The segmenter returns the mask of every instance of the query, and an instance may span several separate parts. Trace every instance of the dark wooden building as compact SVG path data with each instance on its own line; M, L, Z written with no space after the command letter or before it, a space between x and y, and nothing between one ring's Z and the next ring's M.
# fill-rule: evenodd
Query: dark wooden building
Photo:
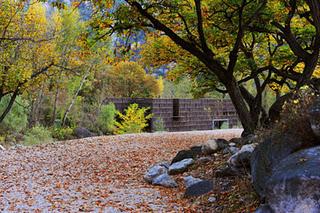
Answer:
M167 131L184 131L201 130L220 129L222 124L227 124L230 129L240 124L234 106L230 100L204 99L157 99L135 98L109 98L105 100L105 104L112 102L120 112L125 110L131 103L136 103L141 107L150 107L153 117L150 123L150 127L149 131L155 131L155 123L161 118Z

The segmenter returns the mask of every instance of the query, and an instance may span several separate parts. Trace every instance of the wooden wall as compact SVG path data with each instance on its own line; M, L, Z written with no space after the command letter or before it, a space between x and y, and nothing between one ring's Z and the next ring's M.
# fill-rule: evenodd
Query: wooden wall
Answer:
M141 107L150 107L154 116L150 122L149 132L154 130L154 122L159 118L163 119L167 131L181 131L204 130L209 130L213 128L213 120L221 124L221 121L227 121L230 128L238 125L238 118L232 102L229 100L201 99L165 99L127 98L109 98L105 100L105 104L112 102L114 103L119 111L123 111L129 105L136 102Z

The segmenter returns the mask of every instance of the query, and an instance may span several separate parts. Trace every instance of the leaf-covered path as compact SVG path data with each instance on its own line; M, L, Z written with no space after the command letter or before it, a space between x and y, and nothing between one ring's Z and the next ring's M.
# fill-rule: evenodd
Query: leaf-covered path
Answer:
M55 143L46 145L26 148L18 148L0 152L0 210L7 212L49 212L77 212L81 211L90 212L117 212L174 211L190 210L190 205L187 200L182 198L183 193L182 186L177 189L167 189L146 184L142 179L143 174L149 166L157 162L171 159L179 150L187 148L193 145L201 144L209 138L220 137L228 138L239 136L242 130L219 130L212 131L173 133L160 133L133 135L99 137Z

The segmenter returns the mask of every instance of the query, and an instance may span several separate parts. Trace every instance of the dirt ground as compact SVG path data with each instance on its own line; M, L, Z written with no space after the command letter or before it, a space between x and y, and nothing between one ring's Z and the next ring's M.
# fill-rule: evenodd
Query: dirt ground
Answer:
M18 148L0 151L0 210L7 212L137 212L202 212L210 211L210 207L204 197L194 200L183 198L184 189L182 176L175 176L180 187L172 189L150 185L144 182L142 177L149 166L160 161L170 161L179 150L202 144L210 138L221 138L230 139L241 134L242 129L233 129L231 130L200 131L173 133L152 133L112 136L98 137L54 143L40 146ZM210 177L213 171L208 166L193 170L190 174ZM223 199L225 192L219 194L212 194L218 197L217 204ZM216 162L211 162L212 166L220 164ZM227 208L218 211L227 212Z

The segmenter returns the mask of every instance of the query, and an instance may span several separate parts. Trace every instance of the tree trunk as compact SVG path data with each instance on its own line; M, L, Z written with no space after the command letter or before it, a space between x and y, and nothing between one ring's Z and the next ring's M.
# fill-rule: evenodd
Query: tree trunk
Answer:
M0 123L3 122L4 119L10 111L18 95L19 91L19 89L16 89L14 93L13 93L7 106L3 113L1 114L0 119Z
M80 84L71 101L71 102L68 107L64 114L62 121L62 126L65 126L66 121L67 117L73 106L75 102L77 97L83 86L83 85L90 73L90 71L92 68L92 66L90 66L90 67L86 72L82 78Z
M53 111L51 123L51 125L54 125L55 123L57 111L57 104L59 92L59 86L57 86L55 94L54 102Z
M40 122L41 118L40 119L41 113L41 106L43 101L44 93L44 85L45 87L44 83L43 83L39 92L36 104L38 105L36 105L35 116L35 123L37 126Z
M30 109L28 117L28 127L31 128L33 127L35 123L34 118L34 110L35 100L34 102L33 97L30 105Z
M225 85L232 102L236 110L240 120L244 129L244 134L250 134L254 133L255 128L254 123L252 120L250 113L243 97L240 90L239 86L236 81L236 79L232 77L233 78L229 80L226 85Z

